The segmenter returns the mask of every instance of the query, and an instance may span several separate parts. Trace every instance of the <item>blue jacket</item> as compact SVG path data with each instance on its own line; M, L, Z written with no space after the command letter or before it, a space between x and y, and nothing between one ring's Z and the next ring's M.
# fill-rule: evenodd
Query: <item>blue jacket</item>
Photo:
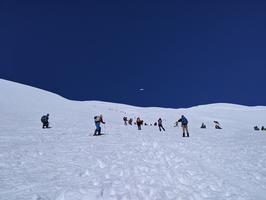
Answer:
M181 117L178 121L179 123L180 121L182 125L187 125L188 124L188 120L183 116L181 116Z

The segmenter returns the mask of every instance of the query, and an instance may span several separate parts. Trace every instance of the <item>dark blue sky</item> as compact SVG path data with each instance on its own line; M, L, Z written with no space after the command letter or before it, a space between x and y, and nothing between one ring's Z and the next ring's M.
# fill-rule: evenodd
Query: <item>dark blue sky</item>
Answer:
M0 5L0 77L44 89L74 100L99 100L145 106L182 107L218 102L224 102L248 105L266 105L266 5L266 1L217 1L213 0L207 1L190 0L174 1L152 0L111 0L35 1L29 1L1 0ZM137 90L144 87L142 92Z

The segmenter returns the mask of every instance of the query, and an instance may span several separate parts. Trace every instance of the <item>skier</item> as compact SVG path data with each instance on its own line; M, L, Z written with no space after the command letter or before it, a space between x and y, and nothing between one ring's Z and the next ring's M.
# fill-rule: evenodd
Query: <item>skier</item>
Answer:
M124 125L127 125L127 117L123 117L124 123Z
M101 135L101 129L100 125L101 123L105 124L104 120L103 122L103 118L102 114L99 116L95 116L94 119L96 128L93 136L100 135Z
M255 131L259 131L260 130L258 126L255 126L254 129Z
M140 120L139 116L136 121L137 127L138 125L138 130L141 130L141 125L143 124L143 120Z
M45 126L47 128L49 128L49 120L48 122L49 118L49 114L45 115L44 114L41 118L41 121L43 125L42 129L43 128L44 130Z
M262 131L265 131L266 129L263 125L261 128Z
M181 122L183 133L183 137L185 137L185 133L187 133L187 137L189 137L188 126L188 121L184 115L180 116L182 117L177 121L177 125L178 127L178 122Z
M159 131L161 131L161 128L164 132L165 130L162 124L162 120L163 119L159 118L158 123Z

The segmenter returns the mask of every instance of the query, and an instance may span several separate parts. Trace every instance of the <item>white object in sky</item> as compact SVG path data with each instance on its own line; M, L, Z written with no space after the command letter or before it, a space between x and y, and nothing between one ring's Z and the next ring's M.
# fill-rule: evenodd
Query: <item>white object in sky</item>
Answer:
M0 79L0 200L90 200L129 199L133 200L154 199L168 200L172 199L189 200L225 199L230 200L265 200L266 194L266 132L253 130L253 126L266 126L266 107L250 107L228 104L212 104L183 109L144 108L118 104L94 101L84 102L71 101L46 91ZM164 119L164 125L166 132L160 133L157 126L143 126L143 130L138 131L136 126L124 126L123 116L135 119L139 117L149 124L155 122L160 118ZM183 114L188 118L190 138L182 138L181 128L173 126L175 121ZM94 116L102 113L106 124L102 126L102 131L107 135L95 137L91 136L94 131ZM45 113L50 113L51 129L42 129L40 118ZM214 128L213 120L218 120L223 129L219 130ZM202 122L206 123L207 129L199 129Z
M144 91L144 88L140 88L139 91Z

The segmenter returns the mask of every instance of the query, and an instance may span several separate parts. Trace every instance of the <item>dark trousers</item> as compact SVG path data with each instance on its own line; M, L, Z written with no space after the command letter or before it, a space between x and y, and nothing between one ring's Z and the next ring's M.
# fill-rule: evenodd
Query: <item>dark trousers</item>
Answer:
M138 130L141 130L141 125L138 125Z
M43 125L42 129L43 128L44 130L45 126L47 129L49 126L49 122L44 122Z
M161 132L161 128L164 132L165 131L164 127L161 125L159 125L159 129Z
M94 135L97 135L97 132L99 136L101 133L101 127L97 127L94 133Z
M187 125L183 124L182 127L183 133L183 137L187 137L185 135L186 132L188 138L189 136L189 134Z

